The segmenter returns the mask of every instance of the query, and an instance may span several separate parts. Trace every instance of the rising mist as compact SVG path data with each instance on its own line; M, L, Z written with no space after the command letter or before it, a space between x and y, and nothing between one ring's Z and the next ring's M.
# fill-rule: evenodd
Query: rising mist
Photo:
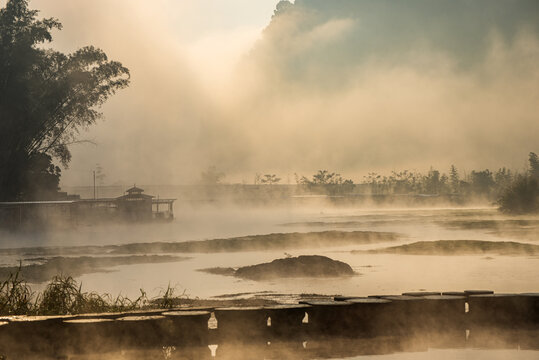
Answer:
M357 179L371 171L387 172L406 168L424 170L432 165L446 170L451 163L462 169L509 167L522 170L525 155L536 146L535 133L539 131L535 104L539 95L538 66L539 46L537 21L539 10L535 1L501 2L452 2L450 7L444 2L409 1L406 5L385 1L303 1L292 4L281 3L273 18L271 13L244 32L230 30L226 38L207 35L195 45L184 31L186 18L194 16L189 3L99 2L66 6L58 1L34 1L35 6L63 20L66 29L56 35L55 45L65 50L91 42L125 63L132 71L132 87L109 102L104 109L106 120L84 135L98 144L73 148L73 167L64 173L64 184L89 184L91 170L98 162L107 172L107 182L170 184L198 182L201 171L214 164L227 174L227 182L251 182L256 172L271 172L287 176L330 167ZM237 16L254 8L235 1L228 10ZM198 16L216 16L214 10L200 6Z

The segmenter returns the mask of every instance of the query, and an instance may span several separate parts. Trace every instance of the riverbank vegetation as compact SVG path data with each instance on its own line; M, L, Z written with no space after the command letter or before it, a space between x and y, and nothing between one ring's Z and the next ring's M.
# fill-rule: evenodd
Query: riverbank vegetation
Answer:
M93 292L84 292L80 283L76 282L71 276L54 276L42 293L35 293L26 281L21 276L18 270L0 284L0 315L61 315L106 312L120 312L152 307L152 303L147 297L145 292L141 290L141 296L134 300L121 296L113 297L108 294L100 294Z
M471 198L478 198L492 201L498 198L509 184L519 175L505 167L494 171L488 169L480 170L474 170L467 174L461 175L455 166L451 166L447 174L432 167L427 173L408 170L392 171L390 175L383 175L375 172L371 172L364 176L362 181L356 183L350 179L345 179L339 174L329 172L325 170L320 170L309 179L304 176L297 179L299 185L313 193L333 195L358 194L378 196L391 195L429 195L433 196L448 195L459 197L463 200Z
M538 195L539 173L539 159L533 151L529 155L529 168L523 171L502 167L496 170L486 169L464 170L452 165L445 172L432 166L427 172L405 169L385 174L370 172L359 180L350 178L326 169L321 169L310 176L295 174L295 182L287 178L287 185L281 182L282 178L275 174L255 174L254 184L228 184L215 182L210 186L206 181L200 189L195 188L191 189L198 199L204 198L201 194L210 193L212 202L221 198L243 202L271 201L287 199L303 199L325 197L337 204L372 202L376 204L417 205L433 205L447 203L456 205L479 204L499 205L502 211L510 213L524 213L537 211L539 207Z
M432 167L427 173L408 170L392 171L390 175L382 175L375 172L371 172L364 176L362 181L356 182L350 179L343 178L340 174L326 170L320 170L310 178L296 175L296 183L304 193L343 197L371 196L375 199L393 199L409 196L418 197L439 197L454 203L464 204L474 201L480 201L499 205L501 211L515 214L539 212L539 158L536 153L530 152L528 169L522 173L504 167L494 171L488 169L476 170L463 174L453 165L444 173Z

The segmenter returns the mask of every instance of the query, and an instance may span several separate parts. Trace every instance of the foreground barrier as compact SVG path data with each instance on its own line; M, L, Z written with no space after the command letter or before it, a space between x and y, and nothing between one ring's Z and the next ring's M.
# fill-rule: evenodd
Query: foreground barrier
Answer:
M353 321L348 315L352 313L353 304L345 301L325 300L309 300L299 302L310 306L307 310L309 327L309 331L323 335L348 335L349 330Z
M163 316L167 317L170 321L169 326L165 335L167 339L167 344L176 346L187 344L200 345L207 344L209 339L208 328L208 322L211 316L210 311L183 311L174 311L164 312Z
M482 295L471 295L468 299L470 309L469 314L469 322L472 327L499 326L507 327L511 328L516 327L520 327L527 321L531 311L529 308L528 297L514 294L484 294Z
M369 337L373 337L386 334L387 330L391 325L390 320L386 314L389 312L391 305L391 301L386 299L372 298L352 298L347 301L353 305L350 313L349 318L350 335L354 336Z
M113 319L100 318L96 319L76 319L64 320L60 330L63 340L58 348L58 352L64 354L74 353L79 354L93 352L103 353L114 350L120 345L118 334L115 330L115 323Z
M539 324L539 293L524 293L520 294L521 298L520 307L521 317L526 324L529 325Z
M422 313L424 301L421 297L401 295L399 296L392 296L382 297L382 299L390 300L387 312L384 313L384 325L388 334L396 335L413 334L421 330L423 318Z
M163 315L151 315L149 316L129 316L118 318L114 323L114 329L118 334L120 348L132 348L159 347L168 345L170 328L171 328L171 320Z
M276 305L264 307L267 316L269 317L271 329L270 333L277 338L282 337L288 337L286 338L296 337L302 333L303 321L310 306L305 304L291 305L286 305Z
M259 338L267 335L267 319L266 310L262 307L231 307L227 308L219 308L215 309L215 316L217 317L219 338L232 339L240 341L252 341L256 338Z
M495 337L500 344L516 344L537 350L539 343L533 337L539 331L539 293L513 294L497 294L487 290L467 290L469 291L436 293L424 292L403 295L366 297L338 296L334 300L322 299L305 300L298 304L285 304L262 307L233 307L190 311L183 309L173 311L157 310L119 314L92 314L73 316L32 317L20 316L0 318L0 356L7 353L9 358L31 358L20 354L34 353L43 354L78 354L174 347L195 349L200 358L206 358L208 354L201 350L211 343L221 343L221 356L234 358L233 351L226 348L228 343L246 343L267 353L270 358L279 354L279 346L268 347L270 343L297 339L290 351L308 353L307 349L295 346L309 340L313 346L327 338L339 337L345 343L361 341L367 349L371 339L394 338L404 343L408 341L419 349L429 346L444 346L452 344L492 345L491 335L500 328L503 335ZM211 330L208 326L212 312L217 321L217 330ZM425 343L408 340L417 338L424 339Z
M44 353L60 353L64 343L63 321L69 317L63 316L15 316L17 317L7 318L9 324L2 326L2 337L0 340L0 344L6 348L10 348L14 351Z
M465 329L465 308L466 298L462 296L442 295L430 295L422 298L423 300L421 315L424 326L428 329L432 329L436 331L456 330L461 330Z

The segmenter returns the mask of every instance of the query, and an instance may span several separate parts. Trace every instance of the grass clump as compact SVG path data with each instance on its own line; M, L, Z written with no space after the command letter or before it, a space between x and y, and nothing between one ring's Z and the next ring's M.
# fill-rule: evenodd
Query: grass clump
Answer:
M99 294L95 292L82 292L82 284L77 282L73 277L61 275L55 276L41 293L35 294L25 280L20 277L20 266L18 271L9 275L8 279L0 283L0 315L69 315L89 313L100 313L121 312L157 308L172 308L178 306L187 298L184 290L182 294L177 295L177 289L170 285L155 298L149 299L145 291L141 289L141 294L136 300L120 295L114 297L109 294Z
M8 278L0 284L0 315L20 315L32 313L32 312L35 307L33 300L34 294L26 281L20 278L20 271L21 265L19 265L19 270L13 274L10 274Z
M77 283L71 276L55 276L47 286L43 293L38 296L36 303L37 307L35 312L41 315L61 315L106 312L118 312L138 309L143 307L147 303L146 295L143 291L141 296L133 301L126 297L120 296L113 298L108 294L101 295L95 292L82 292L82 284Z
M173 308L179 306L187 297L184 289L181 294L177 295L177 287L172 287L169 283L166 289L162 290L156 298L150 301L153 306L158 308L167 309Z

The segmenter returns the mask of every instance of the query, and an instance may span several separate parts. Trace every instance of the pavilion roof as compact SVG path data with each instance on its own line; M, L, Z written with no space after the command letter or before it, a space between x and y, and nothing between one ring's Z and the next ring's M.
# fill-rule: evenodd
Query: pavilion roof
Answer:
M144 192L144 190L135 186L133 186L133 187L125 191L129 194L134 193L140 193Z

